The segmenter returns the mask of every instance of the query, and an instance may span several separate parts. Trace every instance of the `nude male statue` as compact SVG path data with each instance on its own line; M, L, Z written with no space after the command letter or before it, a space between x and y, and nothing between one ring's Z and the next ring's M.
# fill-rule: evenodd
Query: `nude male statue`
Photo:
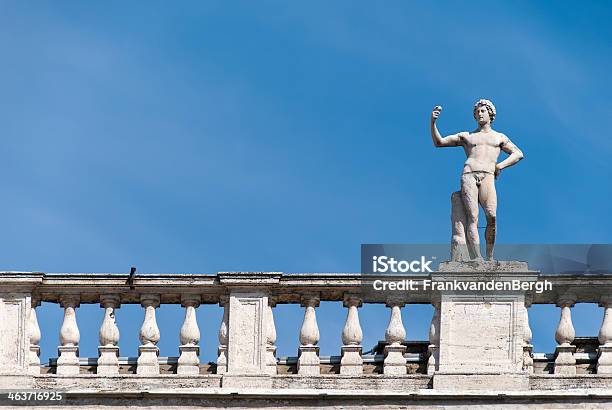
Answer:
M460 132L443 138L439 132L436 123L442 109L441 105L434 107L431 116L431 133L433 144L437 147L447 147L462 146L467 156L461 178L461 196L467 224L466 229L467 248L472 259L482 260L478 230L478 205L482 206L487 220L487 225L485 233L487 260L493 260L493 251L496 234L496 218L497 198L494 180L500 175L502 170L515 164L523 158L523 153L507 136L492 129L491 125L496 115L496 108L490 100L481 99L474 104L473 114L478 126L473 132ZM501 150L509 154L507 158L497 164Z

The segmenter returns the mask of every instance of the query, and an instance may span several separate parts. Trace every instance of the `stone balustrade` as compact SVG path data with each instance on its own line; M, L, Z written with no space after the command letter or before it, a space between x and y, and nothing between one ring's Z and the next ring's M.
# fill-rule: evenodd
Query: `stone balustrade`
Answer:
M19 386L30 388L112 388L117 385L136 391L159 388L174 389L226 389L319 390L350 391L358 390L397 391L495 391L559 391L570 389L593 389L587 395L612 386L612 275L547 275L553 290L542 293L520 292L506 296L470 298L433 291L396 293L370 292L371 280L358 274L325 273L287 274L276 272L223 272L215 274L156 274L136 275L130 287L124 274L54 274L23 272L1 272L0 277L0 328L3 342L0 351L0 388ZM559 323L554 336L557 343L555 354L533 353L528 313L532 304L553 304L559 307ZM321 301L337 301L347 309L346 321L338 338L342 343L338 356L321 356L318 344L320 338L317 309ZM39 344L42 336L36 313L41 302L57 303L64 309L57 360L50 366L41 365ZM277 358L274 310L280 304L298 304L304 308L304 318L296 342L296 357ZM143 312L137 361L128 363L121 357L118 345L120 337L137 337L133 335L120 335L114 311L124 304L140 304ZM162 304L182 304L184 317L179 336L179 358L162 358L157 345L161 337L155 310ZM223 307L223 317L219 327L201 331L218 333L217 361L213 367L199 362L200 330L195 311L204 303ZM79 358L79 306L98 303L102 310L99 334L98 358ZM375 352L364 354L362 324L358 313L364 304L383 304L389 308L388 325ZM406 342L408 330L402 321L401 310L408 304L432 304L433 308L428 342ZM597 339L576 338L571 313L576 303L597 303L602 307L603 321ZM493 353L480 349L478 343L490 343L485 334L499 330L507 336ZM473 324L476 337L464 337L471 318L460 312L469 312L488 323ZM431 274L441 280L450 280L456 275L466 276L465 272L446 271ZM403 275L384 279L423 281L424 275ZM536 280L539 273L524 269L513 274Z

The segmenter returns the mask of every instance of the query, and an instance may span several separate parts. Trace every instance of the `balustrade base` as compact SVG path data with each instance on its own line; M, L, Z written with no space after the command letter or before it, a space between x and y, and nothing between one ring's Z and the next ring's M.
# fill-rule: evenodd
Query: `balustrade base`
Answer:
M340 375L362 375L363 371L362 346L360 345L345 345L341 347L342 354L340 370Z
M276 346L272 345L272 346L268 345L267 347L266 345L266 361L265 372L268 374L272 375L276 375L277 373L276 348L277 350Z
M179 350L180 356L178 360L177 374L182 375L196 375L200 373L199 364L199 346L195 345L180 345Z
M99 357L97 363L96 373L99 375L119 375L119 346L98 346Z
M227 372L227 346L221 344L218 348L218 357L216 363L217 364L216 371L217 374L223 374Z
M403 375L407 374L406 359L404 356L404 354L406 347L399 344L397 345L391 345L385 346L384 353L385 351L385 357L383 365L383 373L387 375Z
M612 342L611 344L599 345L599 355L597 363L596 370L597 374L612 374Z
M40 374L40 357L39 359L40 351L40 347L37 345L30 345L29 352L29 364L28 373L32 375L36 375Z
M574 356L576 350L576 346L570 345L558 345L556 349L556 356L554 364L554 374L565 375L576 375L576 360Z
M528 344L523 347L523 370L528 373L533 373L533 345L529 344Z
M136 373L139 375L156 375L160 373L159 364L157 358L159 354L159 348L154 345L142 345L138 347L139 352L139 356L137 362L137 368Z
M298 362L297 366L299 375L320 375L320 369L319 346L299 346L299 355Z
M79 374L80 370L79 359L79 350L78 346L58 346L58 354L59 356L57 362L56 375L75 375Z

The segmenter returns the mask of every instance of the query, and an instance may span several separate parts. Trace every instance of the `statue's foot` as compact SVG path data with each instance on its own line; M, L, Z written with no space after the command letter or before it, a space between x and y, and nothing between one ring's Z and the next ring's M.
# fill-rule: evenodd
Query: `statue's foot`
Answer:
M482 256L478 256L476 257L470 260L472 261L470 262L483 263L485 262Z

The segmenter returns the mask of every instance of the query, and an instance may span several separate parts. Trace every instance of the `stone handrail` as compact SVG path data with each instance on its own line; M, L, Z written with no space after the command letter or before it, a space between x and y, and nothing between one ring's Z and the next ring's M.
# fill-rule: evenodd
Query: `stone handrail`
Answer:
M219 303L219 297L228 293L229 288L243 286L254 286L267 289L278 303L300 303L300 292L320 292L322 301L342 301L345 293L362 292L363 286L369 279L358 273L292 273L270 272L221 272L214 274L148 274L136 275L131 286L126 282L128 275L113 273L64 273L0 272L0 280L2 284L30 290L41 297L43 301L60 303L60 295L67 293L80 293L82 303L100 303L99 295L114 293L121 298L121 303L140 303L139 295L145 293L161 293L162 303L180 303L180 294L201 294L203 303ZM573 294L579 303L598 303L612 291L612 274L577 273L576 274L546 275L539 277L552 283L552 291L539 294L527 293L534 304L555 304L563 294ZM403 296L406 303L430 303L432 294L424 292L414 293L407 293ZM384 275L385 280L422 280L425 276L417 274L411 275ZM384 299L368 293L364 302L385 303Z

